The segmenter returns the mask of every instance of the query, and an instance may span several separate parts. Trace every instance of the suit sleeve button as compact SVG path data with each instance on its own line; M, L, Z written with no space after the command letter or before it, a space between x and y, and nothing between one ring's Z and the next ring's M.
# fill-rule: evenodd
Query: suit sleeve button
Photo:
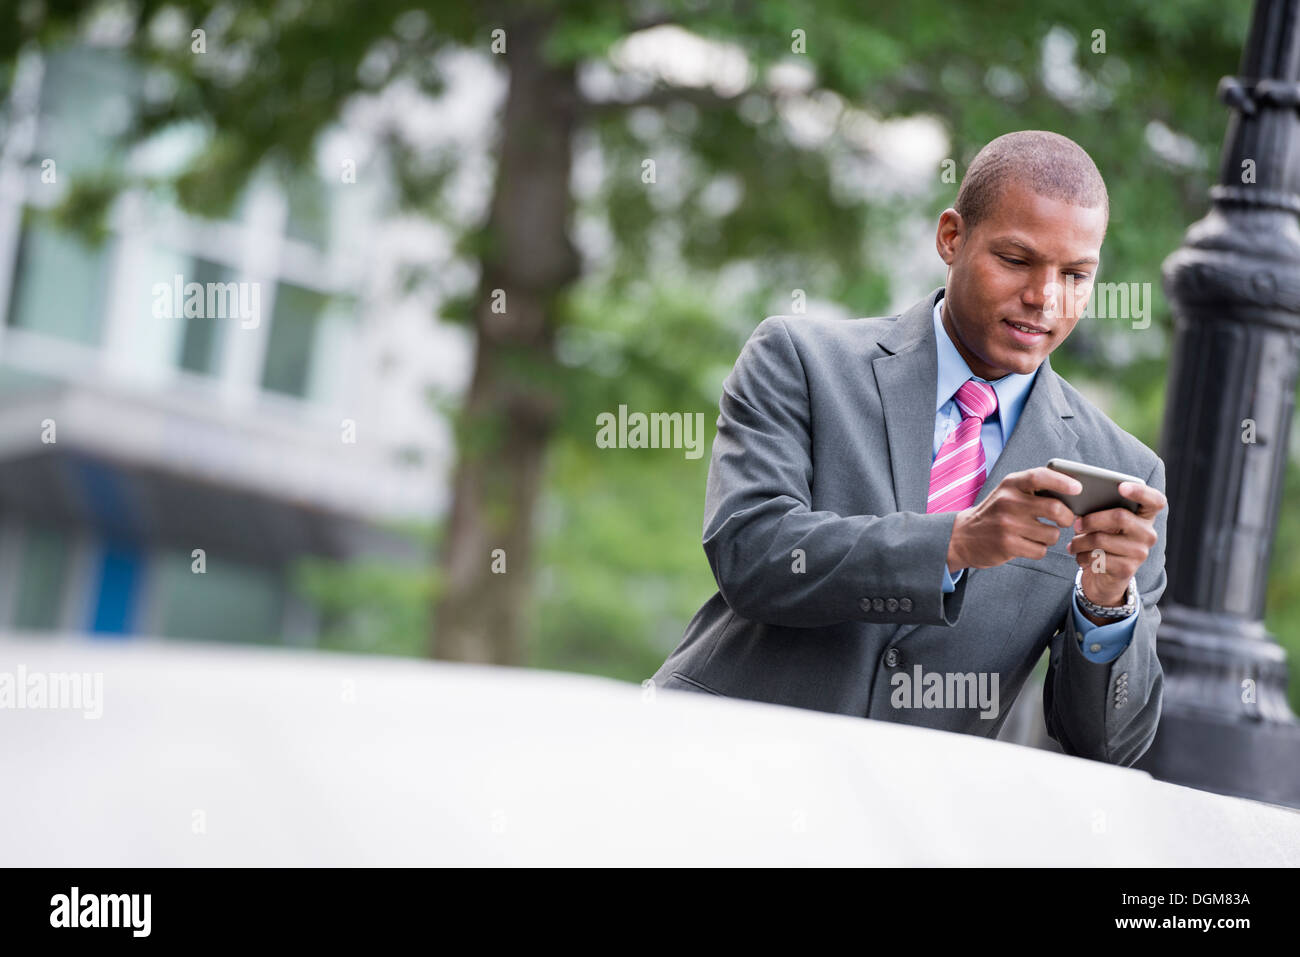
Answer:
M899 654L897 650L891 647L886 651L885 658L885 663L888 667L892 668L897 666L899 661Z
M910 598L903 598L899 600L899 606L902 611L906 612L910 612L913 606Z
M893 612L898 610L899 604L896 598L891 597L887 599L886 605L888 612Z
M870 612L872 609L872 602L870 598L863 597L858 601L859 606L863 612Z
M884 610L884 599L877 597L872 600L873 610L879 612Z

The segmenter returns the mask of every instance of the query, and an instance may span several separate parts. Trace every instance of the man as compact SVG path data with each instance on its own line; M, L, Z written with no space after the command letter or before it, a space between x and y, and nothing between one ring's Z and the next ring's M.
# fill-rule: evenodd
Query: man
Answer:
M1107 189L1090 157L1069 138L1043 131L1021 131L994 139L972 160L954 203L939 219L935 244L948 269L946 283L897 317L836 321L773 315L756 327L724 385L707 486L703 544L718 586L653 679L660 686L995 737L1045 647L1051 648L1043 700L1047 730L1067 754L1128 766L1148 749L1159 719L1163 676L1156 654L1157 602L1164 590L1165 474L1160 457L1116 425L1052 370L1048 357L1070 335L1091 292L1109 215ZM1147 484L1119 486L1141 511L1118 508L1076 517L1063 502L1035 491L1078 492L1078 482L1044 466L1056 456L1139 476Z

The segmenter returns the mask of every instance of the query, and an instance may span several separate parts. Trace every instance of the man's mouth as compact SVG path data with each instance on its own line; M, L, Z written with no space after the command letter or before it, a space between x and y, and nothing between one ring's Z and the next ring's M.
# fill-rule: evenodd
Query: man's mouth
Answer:
M1032 324L1019 323L1004 319L1003 321L1013 330L1017 333L1016 337L1022 341L1032 341L1042 336L1050 334L1048 329Z

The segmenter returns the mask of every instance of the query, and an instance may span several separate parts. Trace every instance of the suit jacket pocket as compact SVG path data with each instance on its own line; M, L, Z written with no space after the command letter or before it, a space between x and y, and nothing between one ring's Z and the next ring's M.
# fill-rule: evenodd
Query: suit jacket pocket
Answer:
M707 693L715 696L726 697L721 693L698 681L679 672L671 672L668 679L662 687L667 688Z
M1080 566L1073 555L1066 552L1053 549L1049 549L1043 558L1037 560L1020 557L1010 559L1007 564L1023 567L1069 579L1073 581Z

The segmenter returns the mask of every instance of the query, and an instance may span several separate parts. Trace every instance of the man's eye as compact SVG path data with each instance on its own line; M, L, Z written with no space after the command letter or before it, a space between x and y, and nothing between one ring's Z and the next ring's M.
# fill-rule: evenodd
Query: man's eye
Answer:
M1074 277L1076 281L1081 282L1091 279L1090 274L1074 272L1068 274L1073 277Z
M1000 256L998 257L1004 260L1004 261L1014 265L1023 265L1025 264L1023 260L1013 258L1005 256Z

